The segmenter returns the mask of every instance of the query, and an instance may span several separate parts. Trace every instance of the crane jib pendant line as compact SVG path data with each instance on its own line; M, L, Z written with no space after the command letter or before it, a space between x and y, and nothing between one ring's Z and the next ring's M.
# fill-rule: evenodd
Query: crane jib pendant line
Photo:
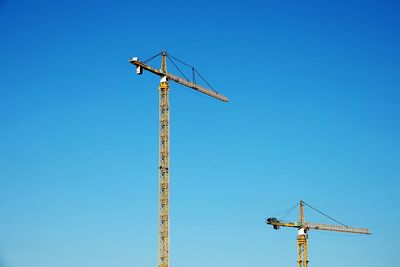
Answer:
M228 102L228 98L220 94L213 89L193 67L178 60L180 62L192 68L193 81L188 80L183 74L184 78L168 73L166 63L167 57L172 60L172 58L177 59L168 55L165 51L143 62L136 57L129 60L130 63L136 66L137 75L141 75L144 69L161 77L159 88L159 213L158 236L158 267L168 267L169 263L169 225L170 203L170 172L169 168L170 162L170 138L169 127L170 123L169 100L169 80L173 81L224 102ZM161 67L157 69L145 64L150 60L160 55L162 56ZM196 83L194 74L197 73L207 84L210 88L204 87Z

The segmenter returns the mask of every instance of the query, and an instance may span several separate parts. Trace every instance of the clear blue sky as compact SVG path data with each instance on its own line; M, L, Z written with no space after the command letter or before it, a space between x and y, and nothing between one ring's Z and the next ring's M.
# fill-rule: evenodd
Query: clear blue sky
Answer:
M171 267L296 266L296 230L290 229L274 230L264 224L264 218L279 214L302 199L348 225L369 227L373 236L364 236L311 232L309 240L310 266L347 267L397 266L400 214L400 119L400 5L395 1L278 1L154 1L36 1L2 0L0 4L0 267L140 267L157 266L158 78L148 73L138 77L127 59L134 56L147 58L165 49L177 57L195 66L216 89L230 98L230 103L219 102L176 84L171 85ZM306 209L306 219L315 222L329 222L310 209ZM286 219L296 219L296 212Z

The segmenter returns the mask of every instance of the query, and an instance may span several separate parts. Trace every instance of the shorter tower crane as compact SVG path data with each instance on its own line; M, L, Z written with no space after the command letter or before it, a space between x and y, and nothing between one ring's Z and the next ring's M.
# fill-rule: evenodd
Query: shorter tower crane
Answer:
M298 246L298 267L308 267L308 231L311 229L315 230L319 230L341 232L359 234L371 234L367 228L360 228L350 227L343 224L330 217L316 209L312 207L300 199L300 204L295 205L299 205L299 222L287 222L281 221L276 218L266 218L266 224L272 225L273 229L277 230L281 227L289 227L298 228L297 244ZM304 204L311 208L335 221L342 225L335 225L325 224L306 222L304 220Z

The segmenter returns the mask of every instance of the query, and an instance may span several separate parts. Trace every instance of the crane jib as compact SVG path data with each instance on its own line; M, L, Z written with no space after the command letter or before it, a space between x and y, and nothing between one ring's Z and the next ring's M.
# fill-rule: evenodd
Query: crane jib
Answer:
M317 230L324 230L329 231L342 232L360 234L371 234L369 230L366 228L348 227L350 226L334 225L327 224L315 223L307 222L303 225L307 228Z

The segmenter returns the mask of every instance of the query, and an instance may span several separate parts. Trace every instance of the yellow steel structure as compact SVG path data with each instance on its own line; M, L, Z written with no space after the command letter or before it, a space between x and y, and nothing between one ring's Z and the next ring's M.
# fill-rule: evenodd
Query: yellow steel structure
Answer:
M158 267L169 267L169 228L170 194L170 174L169 170L170 160L170 149L169 151L170 141L169 126L170 122L169 109L169 80L171 80L210 96L225 102L228 102L228 98L216 92L184 79L170 73L168 73L166 64L167 56L166 52L161 53L162 58L161 67L160 69L156 69L140 61L137 57L132 58L129 62L135 65L137 69L137 74L142 74L143 69L148 71L161 77L159 88L159 219L158 242Z
M308 267L308 230L312 229L315 230L320 230L340 232L359 234L371 234L367 228L360 228L350 227L343 225L335 225L315 223L305 222L304 219L304 204L306 203L301 200L299 206L299 222L288 222L280 221L275 218L267 218L266 223L273 226L273 228L277 230L281 227L291 227L298 228L297 244L298 250L297 252L298 256L298 267Z
M300 228L299 233L297 238L298 250L298 266L301 267L307 267L308 265L308 246L307 241L308 243L307 237L306 230L303 231L302 232ZM301 225L304 223L304 211L303 206L304 206L302 201L300 201L299 217L299 221Z

